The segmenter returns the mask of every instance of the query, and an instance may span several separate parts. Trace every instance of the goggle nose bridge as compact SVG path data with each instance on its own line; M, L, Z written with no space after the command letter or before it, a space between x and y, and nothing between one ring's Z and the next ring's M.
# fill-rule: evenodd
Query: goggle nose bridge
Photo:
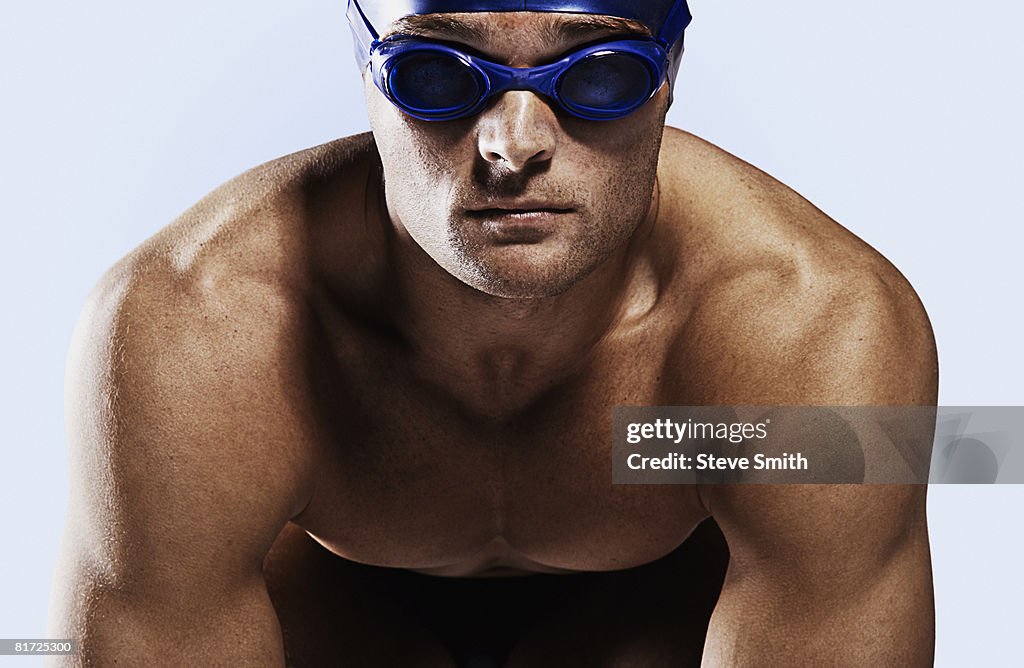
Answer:
M563 63L552 63L544 66L519 68L496 64L492 64L486 69L476 68L482 72L487 85L487 96L514 90L527 91L541 94L548 97L554 97L554 82L558 75L566 69Z

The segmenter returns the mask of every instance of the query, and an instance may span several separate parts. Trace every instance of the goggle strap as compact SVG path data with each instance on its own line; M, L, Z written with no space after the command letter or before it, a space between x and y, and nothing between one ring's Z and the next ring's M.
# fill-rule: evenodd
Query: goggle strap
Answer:
M657 39L661 40L667 49L671 49L675 43L684 32L692 20L692 16L685 1L678 0L673 5L658 34Z
M379 38L378 34L363 12L356 0L349 0L347 9L346 16L355 38L354 48L361 72L368 65L371 50Z

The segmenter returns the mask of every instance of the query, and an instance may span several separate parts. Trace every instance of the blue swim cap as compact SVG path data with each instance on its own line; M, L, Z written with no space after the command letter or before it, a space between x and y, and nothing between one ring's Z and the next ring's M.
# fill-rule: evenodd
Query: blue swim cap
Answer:
M650 29L653 37L669 51L669 84L674 83L683 49L683 34L692 17L685 0L424 0L348 0L347 17L354 36L356 59L362 71L368 65L371 46L382 31L395 21L406 16L436 13L531 11L536 12L557 12L605 15L638 21Z

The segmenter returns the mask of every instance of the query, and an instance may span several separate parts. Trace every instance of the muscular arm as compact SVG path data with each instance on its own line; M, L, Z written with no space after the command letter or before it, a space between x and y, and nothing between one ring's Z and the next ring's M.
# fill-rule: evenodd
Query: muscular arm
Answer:
M934 640L934 610L925 510L925 486L904 485L720 485L701 488L702 499L728 539L731 556L728 574L708 632L703 665L742 668L748 666L931 666ZM934 405L937 377L934 346L928 322L908 285L884 267L880 277L854 278L827 299L789 299L789 303L803 309L804 335L792 336L794 319L779 326L777 319L765 320L762 330L771 335L771 327L789 327L789 343L771 351L761 348L749 367L741 361L731 370L747 380L719 400L727 404ZM762 290L761 303L773 306ZM727 299L718 306L729 309Z
M249 294L250 303L239 303L221 286L223 297L214 300L174 290L173 282L146 289L126 274L96 292L76 332L68 373L67 413L71 458L70 505L51 602L49 634L79 639L79 656L59 659L61 665L136 665L281 666L284 662L280 628L262 577L262 560L280 529L301 505L304 479L291 447L302 436L290 430L289 403L280 393L281 373L275 368L273 330L262 316L276 304L267 293Z
M931 666L934 630L932 586L924 506L924 489L901 486L796 486L781 488L752 485L716 493L711 509L729 541L731 553L729 571L709 629L703 666L827 665L832 666Z

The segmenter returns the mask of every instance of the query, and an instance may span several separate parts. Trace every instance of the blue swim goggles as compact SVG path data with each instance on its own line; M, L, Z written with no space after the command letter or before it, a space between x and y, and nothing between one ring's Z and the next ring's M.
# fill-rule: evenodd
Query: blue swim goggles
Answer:
M579 118L596 121L621 119L645 105L665 83L671 66L669 50L673 44L654 38L636 37L605 40L575 49L554 62L536 67L516 68L493 62L447 42L399 34L380 40L356 1L352 2L371 41L369 45L369 62L374 83L386 98L408 115L424 121L449 121L474 115L482 111L492 99L509 90L526 90L545 97L566 113ZM690 21L687 11L684 25Z
M478 114L495 97L509 90L526 90L545 96L570 115L589 120L611 120L625 117L648 102L666 80L668 57L664 48L653 40L625 39L601 42L575 50L555 62L537 67L515 68L496 63L440 42L396 34L378 43L371 51L371 71L375 85L390 101L410 116L427 121L447 121Z

